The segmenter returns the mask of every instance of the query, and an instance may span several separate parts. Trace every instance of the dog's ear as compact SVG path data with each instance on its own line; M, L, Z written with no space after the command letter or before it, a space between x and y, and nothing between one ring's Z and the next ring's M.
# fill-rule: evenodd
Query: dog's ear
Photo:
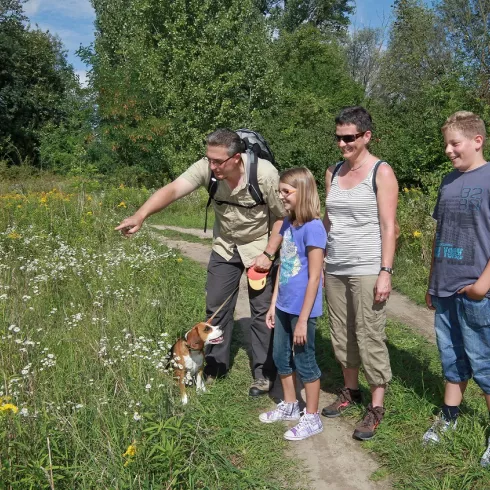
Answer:
M189 331L186 335L186 340L189 345L192 349L198 350L202 350L204 346L204 342L201 338L198 331L197 327L195 327Z

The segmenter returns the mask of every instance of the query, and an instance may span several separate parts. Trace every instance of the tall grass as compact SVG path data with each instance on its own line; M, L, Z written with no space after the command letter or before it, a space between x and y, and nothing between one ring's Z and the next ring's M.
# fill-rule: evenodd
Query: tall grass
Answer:
M149 191L123 187L102 189L95 183L72 181L47 191L32 191L18 184L0 196L0 345L0 489L139 488L278 488L272 477L292 471L282 457L281 428L261 427L256 414L268 401L249 401L246 394L250 377L245 352L237 350L232 376L198 398L191 389L191 404L183 408L178 399L178 389L166 364L167 350L176 338L203 318L205 271L156 243L145 231L128 241L112 230L116 224L149 196Z

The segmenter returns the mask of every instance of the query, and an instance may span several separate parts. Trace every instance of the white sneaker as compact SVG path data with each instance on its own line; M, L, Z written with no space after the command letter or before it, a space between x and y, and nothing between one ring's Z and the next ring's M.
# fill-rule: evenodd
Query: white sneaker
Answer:
M431 427L427 430L423 436L423 444L425 445L435 443L439 443L442 434L443 434L448 430L454 430L457 426L457 419L453 422L446 420L442 414L434 420L435 421Z
M488 446L481 458L480 465L483 467L490 467L490 436L488 439Z
M318 413L310 414L305 412L301 417L299 423L294 427L288 430L284 435L284 439L293 441L302 440L322 432L323 428L322 422Z
M300 411L298 401L288 403L281 401L274 410L267 412L259 414L259 420L264 423L272 423L278 421L294 421L300 419Z

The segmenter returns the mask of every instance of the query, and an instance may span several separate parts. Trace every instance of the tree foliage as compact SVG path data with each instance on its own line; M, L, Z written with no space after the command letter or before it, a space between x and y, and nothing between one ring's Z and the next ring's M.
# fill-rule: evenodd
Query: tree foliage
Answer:
M0 145L3 149L3 157L17 164L27 160L38 165L39 130L49 121L55 124L60 123L65 115L63 108L64 100L68 93L76 88L76 83L72 68L68 65L59 39L38 29L31 30L26 24L20 0L0 0Z

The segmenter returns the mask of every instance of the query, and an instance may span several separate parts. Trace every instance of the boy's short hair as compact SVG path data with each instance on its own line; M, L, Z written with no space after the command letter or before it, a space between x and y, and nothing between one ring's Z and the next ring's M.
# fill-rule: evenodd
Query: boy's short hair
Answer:
M373 124L371 116L365 108L361 106L351 106L349 107L344 107L339 114L335 119L335 124L339 126L351 124L354 124L357 128L359 132L373 131Z
M447 118L441 129L444 134L448 130L453 130L460 131L466 138L473 138L478 135L481 135L485 142L486 136L486 130L484 121L477 115L468 111L458 111Z

